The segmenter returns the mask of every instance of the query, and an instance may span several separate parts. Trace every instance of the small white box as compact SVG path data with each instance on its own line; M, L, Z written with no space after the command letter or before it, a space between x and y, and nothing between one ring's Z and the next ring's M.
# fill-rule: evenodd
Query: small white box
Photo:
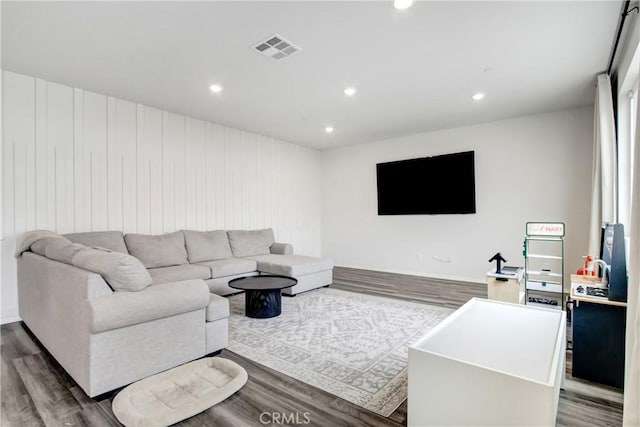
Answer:
M489 300L473 298L442 322L408 350L408 426L495 426L499 425L518 426L530 425L555 426L560 387L565 374L566 312Z
M514 273L500 274L496 273L495 268L487 273L487 298L493 300L523 304L525 292L524 287L524 268L519 268Z

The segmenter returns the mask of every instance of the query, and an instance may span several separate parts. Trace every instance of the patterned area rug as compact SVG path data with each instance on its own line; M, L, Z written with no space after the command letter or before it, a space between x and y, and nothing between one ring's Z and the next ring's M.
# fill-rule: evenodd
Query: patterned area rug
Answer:
M293 298L283 297L282 315L269 319L252 319L244 316L244 294L229 297L231 312L229 323L230 341L228 350L289 376L314 386L388 418L407 397L407 364L408 346L417 341L431 329L452 313L451 309L327 288L323 288L300 294Z

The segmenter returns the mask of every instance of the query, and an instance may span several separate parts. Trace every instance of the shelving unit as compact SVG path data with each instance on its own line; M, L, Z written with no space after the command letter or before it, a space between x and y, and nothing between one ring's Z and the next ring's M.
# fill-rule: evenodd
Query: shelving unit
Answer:
M550 222L526 222L526 234L523 246L523 255L525 259L525 304L563 310L565 302L564 279L564 243L565 227L564 223Z

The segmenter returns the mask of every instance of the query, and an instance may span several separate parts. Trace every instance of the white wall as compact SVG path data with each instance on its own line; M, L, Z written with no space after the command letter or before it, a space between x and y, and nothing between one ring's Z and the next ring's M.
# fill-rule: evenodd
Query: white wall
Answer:
M183 229L201 230L273 227L277 240L292 243L297 254L320 255L321 197L321 154L315 150L125 101L9 72L3 72L4 129L2 149L3 183L1 290L1 322L15 320L17 315L16 264L13 250L26 230L47 229L61 233L104 230L157 234Z
M581 265L581 256L586 254L591 185L593 114L593 107L586 107L410 136L372 143L333 149L323 152L323 205L322 230L323 254L333 258L336 265L392 271L483 282L487 271L493 266L486 261L499 250L509 261L508 265L524 265L522 249L526 221L564 221L567 227L565 272L575 271ZM434 215L377 216L376 163L463 151L475 150L476 186L476 215ZM411 188L417 198L429 194L429 185Z

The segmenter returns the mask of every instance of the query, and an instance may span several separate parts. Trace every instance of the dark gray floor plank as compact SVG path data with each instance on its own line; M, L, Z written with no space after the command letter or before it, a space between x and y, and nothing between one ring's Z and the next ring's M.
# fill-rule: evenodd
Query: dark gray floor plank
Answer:
M33 427L46 426L43 420L40 416L37 409L29 395L15 395L2 401L2 426L12 427L33 426Z
M40 416L47 426L59 425L60 420L82 409L67 386L66 381L62 381L61 377L56 375L49 359L44 357L41 353L26 356L12 361L37 409Z

